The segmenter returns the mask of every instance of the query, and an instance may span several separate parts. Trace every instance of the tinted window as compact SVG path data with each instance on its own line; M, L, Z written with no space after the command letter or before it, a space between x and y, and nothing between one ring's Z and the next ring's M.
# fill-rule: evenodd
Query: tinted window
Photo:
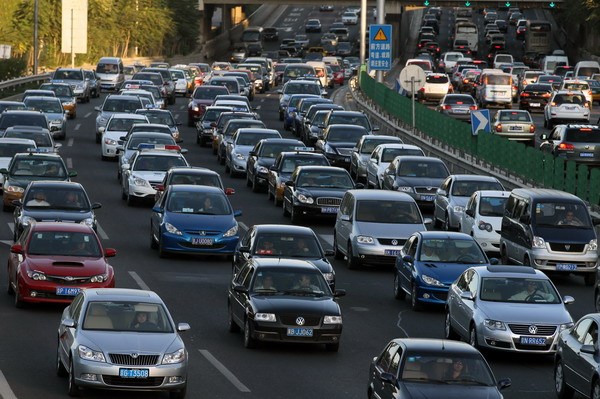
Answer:
M406 155L420 156L424 156L423 150L417 149L411 149L393 148L388 149L384 149L381 159L382 162L392 162L397 156Z
M444 165L440 163L436 162L428 161L405 161L400 163L398 174L398 176L413 177L421 177L440 178L444 178L448 176L448 172Z
M50 231L37 231L32 233L28 247L28 253L31 255L49 255L54 256L58 255L65 256L85 256L98 258L102 256L101 250L97 240L94 235L86 233L74 232Z
M321 172L313 171L305 171L298 176L297 183L297 187L312 187L335 188L351 188L354 186L353 182L348 173L346 173L335 171L325 171Z
M575 142L600 143L600 129L596 128L581 128L577 129L566 129L565 139L566 141Z
M227 198L223 195L216 195L211 193L189 192L178 191L176 192L171 192L167 202L167 210L171 212L178 213L202 214L215 215L226 215L231 214L231 209Z
M421 215L417 206L414 202L394 201L361 200L357 202L356 217L356 221L362 222L383 223L406 224L418 224L422 223Z
M479 213L481 216L498 217L503 216L506 203L507 203L507 198L497 197L481 197L480 202Z

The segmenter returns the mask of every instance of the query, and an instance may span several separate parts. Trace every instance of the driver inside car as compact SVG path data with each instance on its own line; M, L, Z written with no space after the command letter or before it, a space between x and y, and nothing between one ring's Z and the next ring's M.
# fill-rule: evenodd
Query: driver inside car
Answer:
M527 302L546 301L552 301L554 297L552 297L543 290L541 288L538 282L530 280L524 284L523 290L515 294L508 299L511 301L523 301Z

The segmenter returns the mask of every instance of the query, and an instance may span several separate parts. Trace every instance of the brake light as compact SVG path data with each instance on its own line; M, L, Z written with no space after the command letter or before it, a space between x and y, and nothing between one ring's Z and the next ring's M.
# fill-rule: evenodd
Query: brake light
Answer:
M464 80L463 78L463 83L465 83L465 84L469 82L469 80L465 78Z
M420 92L424 92L425 90L425 88L423 87L419 89Z
M530 97L530 94L525 92L523 92L519 95L522 97Z
M496 127L496 132L502 132L502 124L498 124Z
M557 104L555 102L551 102L550 106L551 105L552 106L556 106Z
M530 133L535 133L536 128L535 125L531 124L533 125L530 125Z
M472 105L468 108L471 110L477 110L478 108L478 106L476 105Z
M547 98L551 97L551 94L549 93L545 93L541 95L543 96L541 97Z
M593 130L590 128L580 128L579 130L581 131L590 132Z
M560 143L558 147L559 150L574 150L574 145L570 143Z
M449 105L442 105L442 110L447 110L451 109L451 106Z

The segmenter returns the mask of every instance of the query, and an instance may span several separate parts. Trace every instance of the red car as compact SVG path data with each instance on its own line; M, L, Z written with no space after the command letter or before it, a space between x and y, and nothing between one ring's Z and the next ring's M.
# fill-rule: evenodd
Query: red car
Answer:
M195 126L195 123L202 117L207 106L211 105L217 95L229 94L229 90L225 86L209 85L202 85L195 88L188 104L188 126Z
M8 261L8 292L15 297L14 302L16 307L21 307L27 303L70 303L82 288L115 288L114 268L107 262L106 258L116 256L116 250L111 248L103 248L93 228L83 224L52 222L40 222L29 225L15 244L11 246Z
M341 67L342 66L335 64L330 65L330 66L333 72L333 83L339 85L343 85L344 83L345 76L344 71Z

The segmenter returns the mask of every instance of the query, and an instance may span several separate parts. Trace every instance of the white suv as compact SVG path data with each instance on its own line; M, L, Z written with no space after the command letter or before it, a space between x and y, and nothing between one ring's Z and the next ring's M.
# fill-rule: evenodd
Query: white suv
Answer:
M544 108L544 128L552 129L555 124L560 123L572 122L577 123L589 123L590 117L590 111L589 104L581 91L575 91L559 90L553 94L551 99Z
M425 86L417 92L418 100L424 102L431 100L439 100L443 98L446 94L453 92L453 87L447 74L440 73L426 73Z

